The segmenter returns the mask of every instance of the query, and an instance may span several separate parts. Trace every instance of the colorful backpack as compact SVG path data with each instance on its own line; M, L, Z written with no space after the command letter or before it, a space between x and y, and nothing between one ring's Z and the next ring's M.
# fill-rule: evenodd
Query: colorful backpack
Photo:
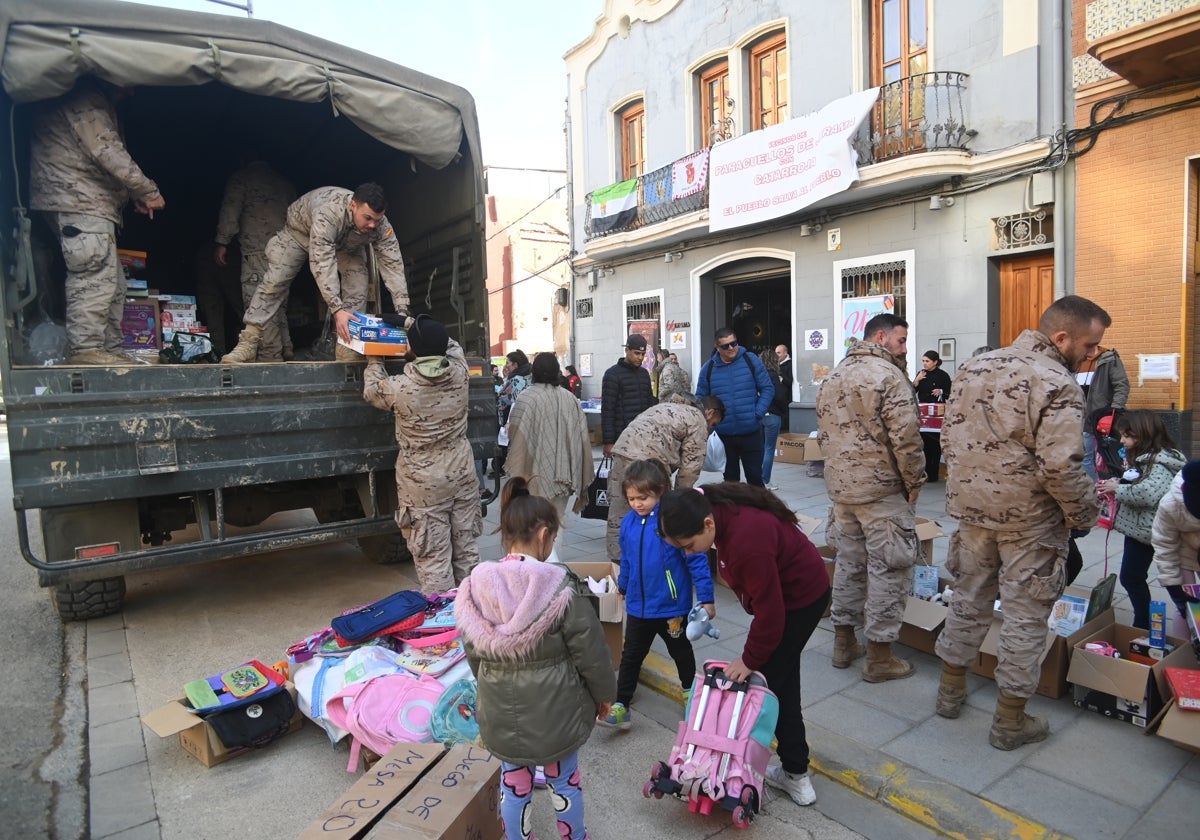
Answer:
M347 686L326 703L326 715L334 725L349 732L353 739L347 771L354 773L359 765L360 752L363 745L382 757L396 744L403 742L432 742L430 723L434 708L445 688L437 679L427 675L417 676L402 673L381 676Z
M439 741L448 747L457 743L471 744L476 743L479 737L479 730L476 718L477 692L477 683L470 679L460 679L451 684L444 692L434 707L430 725L430 731L434 741Z

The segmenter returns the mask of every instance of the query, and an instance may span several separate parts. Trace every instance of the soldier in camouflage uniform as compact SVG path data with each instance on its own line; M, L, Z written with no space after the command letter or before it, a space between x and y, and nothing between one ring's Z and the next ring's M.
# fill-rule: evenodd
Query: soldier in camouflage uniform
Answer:
M254 362L264 329L286 303L291 281L307 259L319 290L334 317L339 338L350 341L348 325L352 312L363 311L369 286L364 251L370 245L382 277L398 312L406 312L409 302L403 260L393 228L385 216L386 200L381 186L367 182L354 191L336 187L323 187L305 194L288 208L286 225L266 245L267 270L244 314L245 327L236 348L221 359L224 364ZM336 361L362 361L363 356L339 344L334 352Z
M285 226L289 205L296 199L295 189L288 180L263 160L252 160L231 175L226 184L215 237L216 245L214 260L222 267L226 265L227 246L236 235L241 252L241 292L243 309L249 308L259 284L266 275L268 267L266 252L268 241ZM286 296L275 316L263 326L257 353L257 361L280 361L291 356L291 344L287 326Z
M988 741L1003 751L1046 738L1048 723L1025 713L1026 700L1036 691L1049 613L1064 589L1069 530L1094 526L1098 513L1095 485L1083 469L1083 444L1079 434L1084 396L1073 375L1082 361L1095 356L1111 317L1101 308L1085 298L1067 296L1052 304L1040 318L1039 330L1026 330L1008 347L971 358L958 371L945 416L943 447L948 467L946 510L961 523L951 540L947 569L954 577L954 596L948 618L935 647L944 665L936 704L939 716L957 718L966 695L966 671L992 622L994 599L1002 599L1002 621L995 678L1000 693Z
M116 234L124 205L132 199L136 211L151 217L166 204L154 181L145 176L126 150L112 100L101 83L85 79L68 95L42 107L34 117L30 174L30 205L33 210L45 212L59 238L66 267L66 322L69 365L125 365L138 361L121 349L123 312L126 289L124 275L117 253Z
M620 563L619 537L621 521L631 508L621 489L628 468L634 461L651 460L661 463L669 475L676 472L675 489L691 489L699 478L707 450L708 438L714 427L724 419L725 407L719 397L709 396L697 400L690 394L677 394L639 414L621 434L613 447L612 464L607 482L609 505L607 524L606 545L611 562Z
M447 336L445 327L426 315L407 320L410 351L414 358L399 375L389 376L380 357L370 357L364 373L364 398L374 406L394 413L397 444L396 476L398 504L396 519L411 551L421 591L428 594L454 589L479 561L477 540L482 528L478 489L473 452L467 434L469 370L461 347Z
M914 564L921 552L915 529L914 505L927 476L915 394L904 367L908 330L906 320L885 312L867 322L862 341L853 340L845 358L822 385L818 394L817 417L828 492L833 504L827 538L838 553L830 615L835 628L834 667L846 668L864 652L855 635L855 626L865 614L864 634L868 641L863 679L874 683L911 676L914 665L893 655L891 645L898 637Z
M673 359L668 357L659 371L658 378L658 390L657 397L661 403L674 395L687 394L691 392L690 375Z

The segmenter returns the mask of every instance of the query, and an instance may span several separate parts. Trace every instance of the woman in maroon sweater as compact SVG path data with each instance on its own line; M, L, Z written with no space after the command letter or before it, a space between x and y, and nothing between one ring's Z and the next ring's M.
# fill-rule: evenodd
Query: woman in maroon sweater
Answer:
M799 805L812 805L816 798L808 772L809 752L802 713L800 683L800 658L830 599L830 586L823 559L798 526L797 517L775 495L760 487L729 482L667 493L660 502L659 525L663 538L690 554L716 547L720 573L738 598L744 610L753 617L742 653L724 669L728 678L744 682L754 670L762 673L779 701L779 717L775 732L781 765L768 768L767 781L790 794Z

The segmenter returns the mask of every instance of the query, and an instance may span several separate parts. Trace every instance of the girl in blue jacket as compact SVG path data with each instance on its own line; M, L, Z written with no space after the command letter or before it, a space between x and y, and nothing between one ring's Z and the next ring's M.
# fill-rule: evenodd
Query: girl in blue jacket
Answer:
M630 706L642 665L656 636L662 638L677 668L680 682L686 697L695 677L696 663L692 645L685 635L686 617L691 608L694 582L697 597L711 618L715 617L714 590L707 555L702 553L687 555L680 549L666 543L658 534L658 501L669 488L669 478L664 467L656 461L642 460L630 464L621 488L632 509L622 520L619 539L621 555L618 589L624 599L627 613L624 642L617 684L617 699L607 717L598 719L599 725L625 730L631 727Z

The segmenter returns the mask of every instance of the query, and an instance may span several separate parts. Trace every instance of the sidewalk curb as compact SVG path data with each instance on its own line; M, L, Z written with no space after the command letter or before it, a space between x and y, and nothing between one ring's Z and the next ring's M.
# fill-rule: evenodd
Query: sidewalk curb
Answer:
M1071 840L1068 836L985 799L836 733L810 723L806 727L813 756L809 766L815 772L887 807L938 833L963 840L1005 840L1010 837L1025 840ZM680 702L682 694L675 675L674 662L652 651L644 661L639 684Z

